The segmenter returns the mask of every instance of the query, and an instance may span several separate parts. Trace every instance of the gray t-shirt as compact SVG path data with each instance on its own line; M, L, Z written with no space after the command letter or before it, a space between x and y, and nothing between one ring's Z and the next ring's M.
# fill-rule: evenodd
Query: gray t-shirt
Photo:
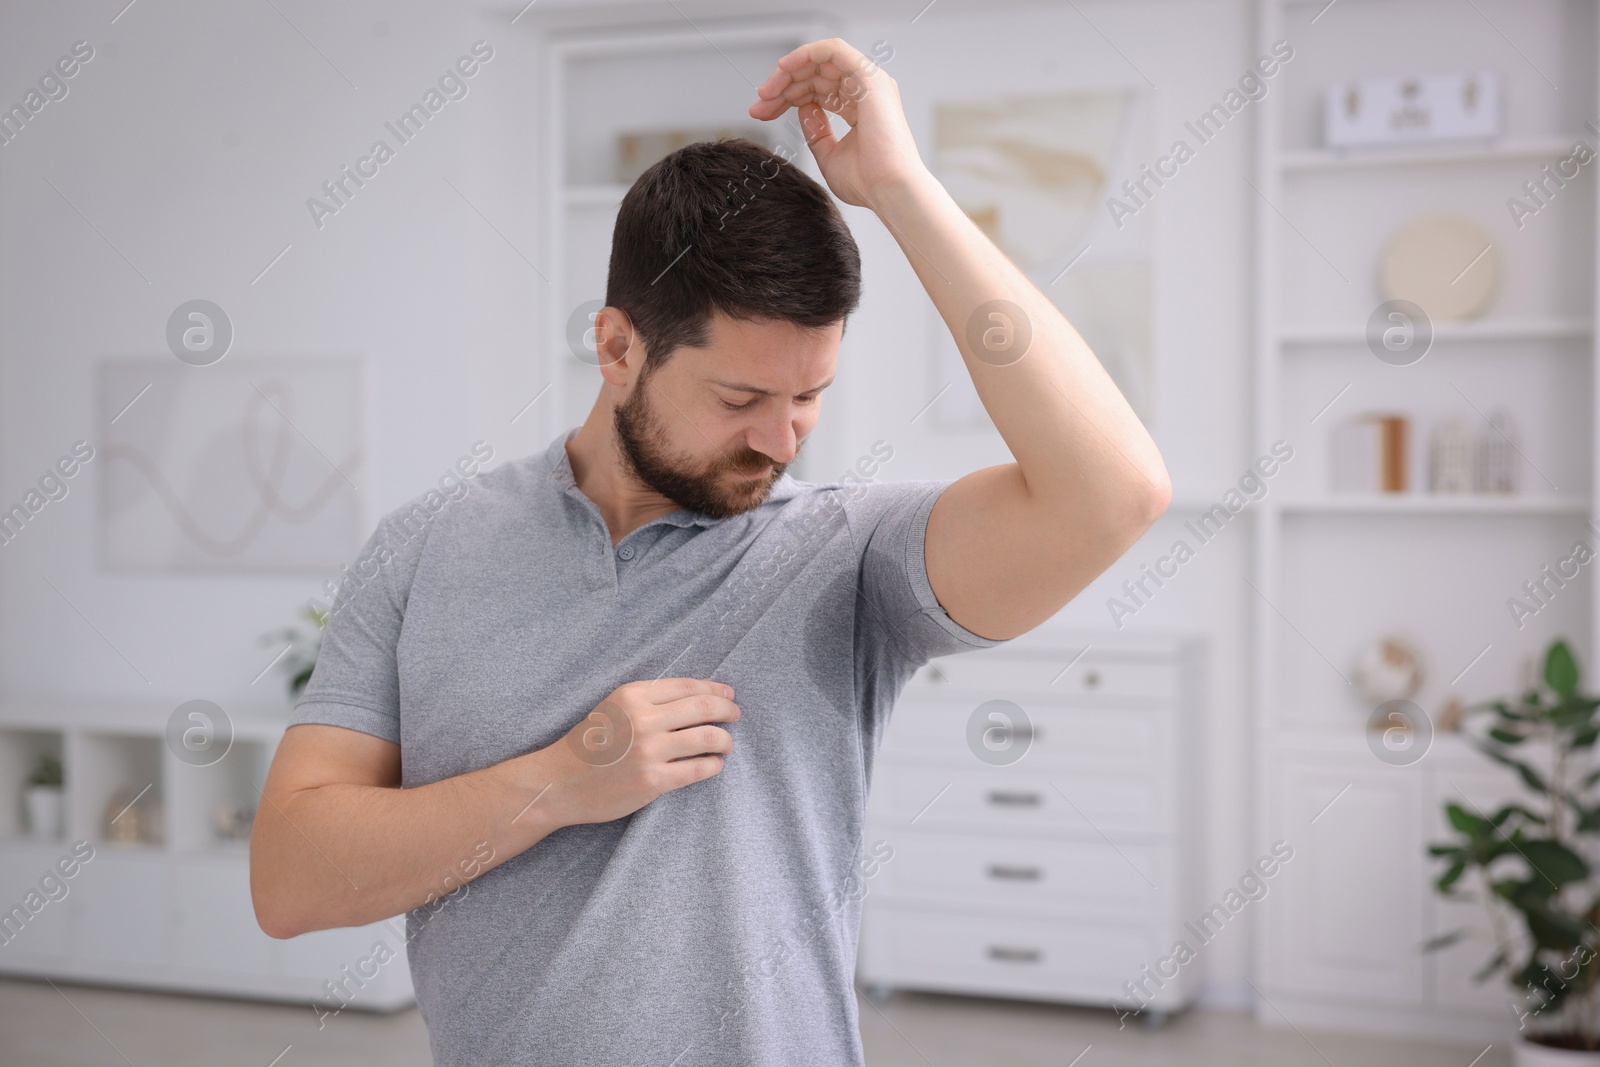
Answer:
M940 608L927 579L923 549L926 520L946 481L812 485L783 476L760 508L721 520L683 509L646 523L613 548L598 509L576 486L564 446L570 431L545 450L478 475L449 498L434 490L386 516L363 549L329 620L315 672L296 708L295 722L345 726L399 743L406 788L472 771L556 742L619 684L664 676L709 677L733 686L743 717L730 726L735 748L719 775L663 795L628 818L563 828L452 894L407 915L410 967L437 1064L679 1067L862 1064L853 976L864 882L892 849L862 840L872 764L894 701L913 671L934 656L999 644L961 627Z

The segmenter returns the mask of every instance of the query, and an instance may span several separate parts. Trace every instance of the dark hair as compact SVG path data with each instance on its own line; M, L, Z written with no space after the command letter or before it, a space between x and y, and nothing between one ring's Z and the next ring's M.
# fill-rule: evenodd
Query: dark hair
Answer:
M643 374L658 369L678 346L707 346L713 310L737 319L779 319L813 329L842 321L858 306L860 295L860 258L856 244L828 190L783 157L743 137L691 143L656 162L635 181L621 203L614 227L605 300L626 313L650 354Z

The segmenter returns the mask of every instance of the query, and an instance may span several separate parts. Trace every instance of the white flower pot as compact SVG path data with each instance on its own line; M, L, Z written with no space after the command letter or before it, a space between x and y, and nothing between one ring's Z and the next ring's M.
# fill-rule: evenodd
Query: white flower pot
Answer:
M63 789L57 786L29 786L24 793L24 804L29 837L38 840L56 840L62 837L63 811Z
M1514 1047L1513 1067L1600 1067L1600 1052L1574 1051L1535 1044L1519 1039Z

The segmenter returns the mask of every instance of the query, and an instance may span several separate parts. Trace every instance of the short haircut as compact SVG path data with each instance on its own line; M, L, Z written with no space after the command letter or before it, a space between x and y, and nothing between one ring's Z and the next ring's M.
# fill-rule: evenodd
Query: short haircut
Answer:
M649 353L643 375L660 368L678 347L706 347L714 310L740 320L783 320L806 328L822 328L845 320L860 300L860 251L829 192L787 159L744 137L686 144L640 174L622 201L614 227L605 300L626 313Z

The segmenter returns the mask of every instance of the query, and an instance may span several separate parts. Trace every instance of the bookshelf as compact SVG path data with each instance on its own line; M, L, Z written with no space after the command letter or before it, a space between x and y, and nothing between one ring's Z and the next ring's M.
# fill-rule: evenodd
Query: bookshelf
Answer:
M1257 9L1258 46L1288 39L1298 52L1262 106L1249 198L1255 205L1254 442L1258 453L1283 438L1302 453L1257 508L1256 549L1251 568L1255 838L1293 842L1300 857L1261 916L1256 945L1257 1014L1262 1023L1493 1040L1515 1030L1500 982L1471 982L1488 949L1469 942L1432 955L1418 951L1427 938L1473 920L1473 908L1436 898L1425 844L1442 836L1441 804L1460 795L1484 806L1516 792L1516 785L1450 733L1437 733L1425 757L1402 767L1377 759L1366 741L1366 708L1348 678L1359 649L1387 633L1408 636L1424 649L1427 675L1414 701L1434 718L1450 698L1470 702L1520 688L1528 662L1554 635L1568 636L1592 673L1600 664L1591 580L1581 578L1520 630L1503 607L1527 577L1595 533L1596 188L1592 165L1520 231L1504 204L1542 164L1564 158L1600 109L1595 64L1600 28L1593 0L1539 0L1518 6L1511 45L1484 15L1441 0L1262 0ZM1474 322L1438 322L1427 357L1405 368L1383 364L1365 346L1365 321L1380 302L1376 264L1387 237L1413 218L1433 214L1462 215L1491 235L1501 270L1491 309ZM1501 137L1496 141L1338 150L1320 148L1320 93L1336 78L1451 72L1497 70L1506 103ZM1425 456L1431 427L1452 413L1477 421L1491 406L1510 410L1522 434L1518 495L1428 494ZM1337 496L1329 491L1329 432L1335 419L1375 408L1411 414L1411 493Z
M355 991L350 1008L393 1011L415 1002L398 920L274 940L258 929L250 901L248 840L219 834L213 821L219 804L240 803L253 810L285 722L282 711L230 712L233 736L224 756L204 767L181 760L167 745L166 728L172 708L158 705L16 700L0 708L0 924L0 974L336 1006L324 983L349 981L344 971L370 956L375 940L388 942L396 956ZM45 839L29 833L20 798L29 774L43 753L62 759L65 797L62 834ZM54 895L26 919L15 913L60 862L87 850L92 856L46 890ZM108 824L127 796L137 796L143 834L138 841L115 840Z

